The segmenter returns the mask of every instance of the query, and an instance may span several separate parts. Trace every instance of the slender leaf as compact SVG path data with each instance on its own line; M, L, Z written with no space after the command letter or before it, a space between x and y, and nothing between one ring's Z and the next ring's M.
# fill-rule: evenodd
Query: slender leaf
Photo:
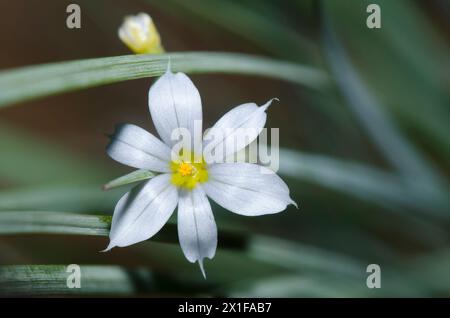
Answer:
M269 52L274 54L282 58L296 59L297 60L301 57L311 57L316 51L315 44L310 40L298 32L282 23L279 23L278 17L268 16L259 12L255 9L238 2L230 1L219 1L215 0L203 1L196 0L192 1L168 0L170 1L147 1L151 4L171 12L175 12L180 19L188 19L189 25L193 24L191 20L199 17L250 42L255 44ZM260 6L265 5L261 3Z
M15 184L26 185L61 184L59 183L70 181L72 185L82 183L94 182L95 181L100 182L111 177L115 173L99 163L79 154L74 155L62 146L50 141L40 138L33 134L21 131L13 126L0 122L0 149L2 149L0 157L0 177Z
M35 210L59 210L82 211L91 211L95 210L106 211L113 209L115 204L123 193L123 189L114 189L108 192L102 191L100 185L84 184L86 185L63 185L41 186L26 187L18 189L5 190L0 193L0 210L22 210L26 209Z
M2 211L0 214L0 235L42 234L90 235L95 236L108 236L112 217L105 215L92 215L68 212L40 211ZM235 233L241 228L232 224L223 223L220 228L228 230L220 232L223 239L222 248L236 248L240 249L245 246L245 239ZM173 217L155 237L151 238L152 241L158 241L178 244L177 231Z
M107 216L89 215L64 212L36 211L15 211L7 212L0 212L0 234L5 235L35 233L68 234L105 236L108 235L111 221L111 217Z
M427 184L425 189L439 186L439 178L437 174L413 145L406 139L389 118L388 114L384 112L382 107L364 84L351 63L331 26L327 10L325 5L323 20L324 18L323 35L324 51L338 86L348 102L348 105L374 142L375 144L391 164L408 179L414 179L415 183L418 177L422 182Z
M232 297L330 297L334 298L349 297L363 297L367 298L378 297L425 297L429 291L426 286L418 284L416 282L404 280L397 272L393 274L383 271L382 288L378 289L369 289L366 284L366 280L364 268L361 268L361 278L358 280L352 280L347 278L329 274L313 275L309 273L305 274L300 274L280 275L276 277L268 278L245 284L237 284L227 288L227 293Z
M382 0L377 2L383 12L381 33L364 27L355 28L355 24L361 23L361 14L371 2L368 0L363 0L356 2L325 1L333 18L333 27L336 32L344 41L351 57L357 57L353 62L369 87L398 121L399 125L421 142L420 146L432 151L433 158L438 157L445 162L449 160L450 153L449 124L450 112L448 106L450 99L448 92L448 77L449 59L450 47L444 37L444 33L440 31L429 17L426 10L409 0L400 0L396 1Z
M237 284L227 288L227 293L232 297L260 297L264 298L279 297L322 297L326 298L353 297L362 297L366 288L362 284L337 277L329 277L327 274L320 277L314 277L310 275L291 274L289 275L280 275L277 277L268 278L249 283Z
M137 170L130 173L115 179L109 182L103 186L104 191L105 190L109 190L118 187L145 180L149 179L155 176L155 174L147 170Z
M136 276L140 282L140 286L144 285L150 291L154 285L153 277L150 272L137 272L139 275L132 275L132 271L128 271L118 266L106 266L84 265L80 267L80 288L69 288L68 282L73 281L70 277L72 270L68 271L67 265L14 265L12 266L0 266L0 295L14 296L39 295L104 295L108 294L119 295L128 295L132 294L137 290L136 285Z
M280 174L296 178L352 195L361 199L373 202L380 205L392 205L398 207L402 207L424 212L435 212L437 216L449 219L448 209L449 203L447 197L443 195L436 198L435 196L430 197L425 191L424 193L413 191L409 188L404 179L397 176L376 168L354 162L339 160L320 155L302 153L291 150L280 149Z
M255 235L250 240L248 249L251 256L256 259L276 264L282 267L288 268L292 270L299 271L330 272L351 278L362 278L362 273L363 263L351 257L345 257L345 256L315 247L302 244L298 244L291 242L287 242L283 240Z
M383 206L393 206L399 208L405 208L423 212L436 212L437 216L449 218L448 212L449 203L447 196L429 196L427 192L417 192L410 189L402 178L377 168L354 162L341 160L318 154L305 153L281 148L280 153L280 162L279 173L294 180L307 182L331 189L340 193L344 193L368 202ZM49 209L78 211L93 210L111 210L125 190L121 189L114 189L107 192L101 191L99 186L86 185L82 186L60 186L37 188L33 187L0 192L0 210L40 209L45 210Z
M79 89L128 80L162 75L166 69L170 58L172 71L180 71L188 73L224 73L262 76L289 81L315 89L322 88L328 81L327 77L323 72L310 67L263 57L231 53L195 52L177 53L154 55L132 55L63 62L27 67L0 72L0 107L36 98Z

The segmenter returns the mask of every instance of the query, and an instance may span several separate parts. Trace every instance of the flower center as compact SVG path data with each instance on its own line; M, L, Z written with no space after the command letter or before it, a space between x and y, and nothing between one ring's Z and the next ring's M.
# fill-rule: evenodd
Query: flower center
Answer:
M180 158L171 162L170 166L172 173L171 181L175 186L186 189L191 190L199 183L202 183L208 180L208 175L207 166L202 156L197 156L192 153L183 151L180 154Z
M190 175L192 175L195 170L194 166L188 163L184 163L184 162L180 164L178 168L178 173L180 173L180 175L184 177Z

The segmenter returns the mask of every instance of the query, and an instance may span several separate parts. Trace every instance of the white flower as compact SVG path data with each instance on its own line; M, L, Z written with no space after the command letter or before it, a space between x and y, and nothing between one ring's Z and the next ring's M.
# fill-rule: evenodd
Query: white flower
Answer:
M147 13L140 13L134 16L126 16L123 23L118 30L118 35L122 42L126 44L130 50L137 54L148 53L152 54L165 52L164 51L161 45L160 36L155 25L154 24L152 19Z
M208 197L226 209L241 215L252 216L277 213L284 210L288 204L296 204L290 199L288 186L274 173L265 173L268 169L256 164L244 163L220 163L206 164L202 154L194 154L183 148L180 158L172 161L171 149L174 145L171 135L173 131L179 128L187 128L194 137L194 121L202 122L202 106L199 92L190 79L183 73L174 74L168 69L166 73L156 81L149 91L149 108L155 127L163 142L142 128L129 124L124 124L117 129L107 150L109 156L120 163L136 168L150 170L161 174L135 187L121 198L115 208L110 235L110 242L106 250L117 246L122 247L137 243L148 239L157 233L168 220L178 204L178 234L181 247L186 258L192 263L198 261L204 277L203 261L204 257L213 258L217 247L217 228ZM209 132L220 129L238 129L244 127L252 127L260 132L265 125L268 103L260 107L252 102L235 107L221 118ZM217 149L230 142L231 135L223 135L221 140L214 145ZM238 151L258 137L256 133L245 144L241 144L233 151Z

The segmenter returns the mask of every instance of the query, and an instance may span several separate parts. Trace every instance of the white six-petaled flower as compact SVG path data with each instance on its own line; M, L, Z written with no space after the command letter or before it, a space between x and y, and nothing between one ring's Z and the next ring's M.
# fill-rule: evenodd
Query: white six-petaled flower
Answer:
M190 79L183 73L174 74L168 69L166 73L156 81L149 91L148 97L150 113L157 131L162 141L136 125L126 124L119 127L113 136L107 150L109 156L120 163L133 167L158 172L157 176L137 186L123 196L115 207L110 234L110 242L105 252L117 246L123 247L149 239L159 231L171 216L178 205L178 234L181 247L186 258L193 263L198 261L204 277L203 261L204 257L213 258L217 247L217 228L208 197L226 209L235 213L248 216L254 216L277 213L284 210L287 205L296 203L289 197L289 189L280 177L260 165L248 163L206 163L203 153L196 154L190 149L182 149L179 153L179 159L174 160L172 150L175 142L172 138L173 131L184 127L194 136L194 122L202 122L202 106L199 92ZM236 107L227 113L212 127L211 131L223 129L234 130L241 128L253 128L260 132L264 127L266 120L266 111L271 101L260 107L253 103L244 104ZM233 134L223 134L212 147L218 149L230 143ZM245 143L231 149L236 153L257 138L258 134L252 134ZM203 143L205 147L209 142L206 134Z

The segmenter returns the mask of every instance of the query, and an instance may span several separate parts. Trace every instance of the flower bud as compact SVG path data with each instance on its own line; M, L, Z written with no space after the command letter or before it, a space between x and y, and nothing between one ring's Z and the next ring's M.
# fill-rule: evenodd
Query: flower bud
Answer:
M140 13L134 16L127 16L118 31L119 38L125 43L130 50L137 54L155 54L164 52L161 42L160 37L151 17L145 13Z

